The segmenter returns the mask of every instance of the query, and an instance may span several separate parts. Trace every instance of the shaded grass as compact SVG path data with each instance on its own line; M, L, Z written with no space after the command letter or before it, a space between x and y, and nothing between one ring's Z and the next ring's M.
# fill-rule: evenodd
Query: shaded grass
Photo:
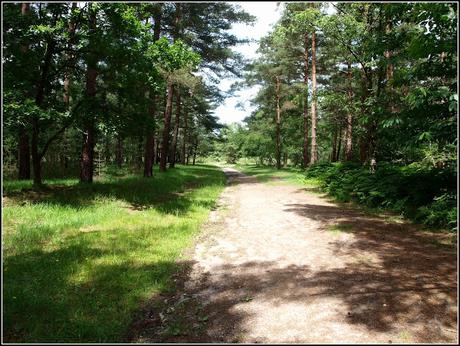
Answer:
M119 342L130 322L134 311L154 294L171 290L170 277L175 272L182 250L190 244L215 202L224 185L225 177L221 171L211 166L180 166L149 179L134 176L120 177L107 177L92 184L79 184L76 180L66 179L45 181L48 185L39 190L33 189L31 182L5 181L3 218L4 318L5 342Z

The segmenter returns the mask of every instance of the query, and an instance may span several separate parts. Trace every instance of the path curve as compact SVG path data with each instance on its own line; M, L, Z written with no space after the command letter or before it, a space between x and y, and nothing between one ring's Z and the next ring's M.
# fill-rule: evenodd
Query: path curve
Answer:
M186 342L313 343L358 343L457 342L457 302L456 247L434 245L434 239L407 223L399 224L380 217L366 215L356 210L340 207L321 196L298 187L284 184L264 184L231 168L223 168L229 182L220 199L221 209L212 212L204 231L204 236L195 246L189 273L182 277L183 287L169 302L166 312L161 313L163 324L143 333L138 341Z

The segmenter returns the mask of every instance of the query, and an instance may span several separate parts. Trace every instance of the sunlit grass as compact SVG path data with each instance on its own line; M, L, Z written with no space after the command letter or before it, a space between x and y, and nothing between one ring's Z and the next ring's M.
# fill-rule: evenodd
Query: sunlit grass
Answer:
M305 177L304 171L299 168L286 167L279 170L273 167L252 165L237 164L235 168L246 174L254 176L261 182L263 182L272 185L286 184L293 185L304 188L310 192L317 193L321 193L321 180L314 178L309 178Z
M351 233L353 229L353 225L347 224L333 224L335 225L330 225L327 229L329 233L335 236L338 236L344 233Z
M224 184L224 175L217 168L209 166L180 166L163 174L158 174L152 179L131 176L122 178L106 178L91 185L79 183L74 179L47 181L48 187L34 191L30 182L5 182L4 191L6 198L3 214L4 314L5 339L10 342L119 342L139 304L156 293L170 289L170 278L183 249L189 245L213 206Z

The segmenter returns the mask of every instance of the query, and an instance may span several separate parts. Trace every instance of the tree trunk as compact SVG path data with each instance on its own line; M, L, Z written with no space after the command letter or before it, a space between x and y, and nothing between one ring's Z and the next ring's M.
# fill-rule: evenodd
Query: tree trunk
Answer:
M41 159L38 150L39 128L39 120L35 116L32 120L32 137L31 141L32 157L32 161L34 177L33 178L34 185L42 185L41 168Z
M23 180L30 179L30 155L29 136L25 127L26 126L21 126L19 133L19 141L18 160L19 166L18 175L18 179ZM21 15L24 16L28 15L30 7L30 3L23 3L21 7ZM29 47L27 43L21 44L21 50L24 55L27 53Z
M154 144L154 158L155 164L159 164L160 160L159 156L160 150L160 142L158 137L156 136L155 135Z
M169 137L171 117L172 105L173 90L174 90L172 81L168 77L167 90L167 99L166 108L164 114L164 126L162 140L161 154L160 163L160 172L165 172L166 168L167 158L169 146Z
M345 151L344 153L345 161L352 161L352 144L353 116L351 108L351 103L353 102L352 79L351 62L349 61L347 62L348 68L347 74L348 82L348 91L347 89L348 100L350 108L348 112L347 117L345 133Z
M35 185L42 185L41 168L41 160L44 155L44 153L41 155L39 151L39 141L40 125L38 117L34 116L32 120L32 127L31 150L34 177L33 180ZM55 47L55 40L48 41L48 42L44 60L41 69L40 79L37 85L37 90L35 100L36 105L40 108L42 108L44 99L46 82L48 77L48 73L50 68Z
M335 156L336 161L338 161L340 160L340 156L342 141L342 128L339 128L337 145L336 158Z
M281 123L280 97L280 80L279 76L275 76L276 82L276 95L275 93L276 101L276 117L275 121L276 125L276 139L275 137L276 143L276 166L278 170L281 169L281 135L280 131Z
M84 132L80 169L80 181L91 183L93 180L94 152L95 136L94 121L95 121L94 116L90 114L84 122ZM96 81L98 73L96 69L97 63L97 59L93 51L88 55L86 78L86 97L90 104L94 102L96 94ZM91 5L90 3L88 9L90 12L89 18L90 38L90 47L93 44L91 35L93 35L96 28L96 15L95 11L91 11Z
M193 158L192 165L195 165L197 152L198 142L198 138L195 142L193 150Z
M143 172L144 177L152 177L153 175L153 167L155 156L155 137L153 131L151 131L153 132L148 134L146 139L144 153L144 174ZM150 115L152 115L151 111L150 113L149 111Z
M182 164L188 164L188 162L186 162L186 147L188 131L188 117L186 112L184 112L183 117L184 121L182 122L184 123L182 139L181 161Z
M308 138L309 140L308 117L308 33L305 33L304 36L304 89L305 94L304 98L303 115L303 127L304 125L303 134L303 156L302 167L305 168L308 166L309 161Z
M155 145L156 145L155 134L155 129L151 130L146 137L145 149L144 154L144 177L153 177L153 165L155 161L157 155ZM162 4L157 4L154 8L154 27L153 40L156 41L160 38L161 24ZM156 107L156 94L151 90L149 94L151 100L151 104L149 108L149 116L155 127Z
M169 168L175 168L177 141L179 128L180 120L181 104L180 106L181 98L180 91L178 88L176 91L176 113L174 130L173 135L171 152L170 157L170 163Z
M30 156L29 137L24 127L20 128L19 143L19 170L18 179L23 180L30 179Z
M310 163L312 164L316 163L318 159L317 140L316 136L317 124L316 105L317 101L316 92L316 34L314 31L312 34L312 53L311 51L312 57L312 93L311 116L311 158Z

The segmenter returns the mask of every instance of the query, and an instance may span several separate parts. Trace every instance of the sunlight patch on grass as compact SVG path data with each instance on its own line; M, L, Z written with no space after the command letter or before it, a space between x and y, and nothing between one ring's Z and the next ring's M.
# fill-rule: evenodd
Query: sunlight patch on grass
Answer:
M332 235L337 236L338 236L344 233L351 233L353 229L353 225L347 224L336 224L334 225L330 225L327 229Z
M141 302L155 294L170 289L170 277L177 267L176 262L184 248L190 245L224 186L225 178L219 168L208 166L179 166L165 174L156 174L152 180L134 176L120 177L108 177L91 185L79 183L75 180L51 180L39 196L34 195L31 184L24 182L6 182L5 195L11 199L3 214L4 297L5 329L6 340L13 342L116 342L120 340L131 319L131 315Z
M287 184L305 187L305 177L303 174L301 169L291 168L285 168L278 170L272 167L247 165L235 165L235 168L241 171L242 173L254 176L260 181L272 185ZM312 180L311 184L315 186Z

